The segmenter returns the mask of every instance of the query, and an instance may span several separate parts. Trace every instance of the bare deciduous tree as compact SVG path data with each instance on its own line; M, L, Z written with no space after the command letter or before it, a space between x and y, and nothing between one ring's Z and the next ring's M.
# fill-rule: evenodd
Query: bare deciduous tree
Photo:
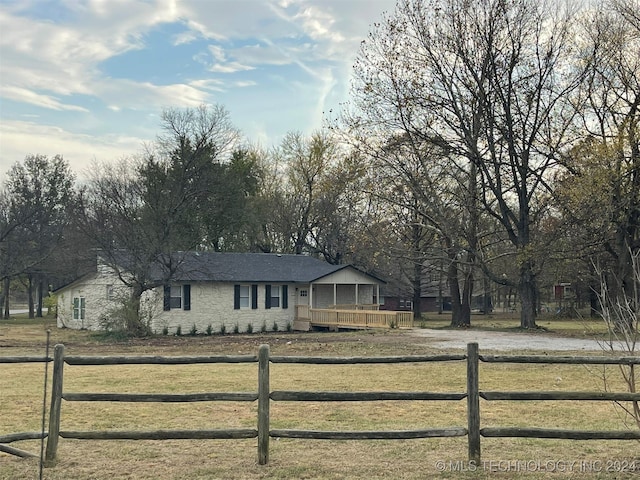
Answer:
M497 220L511 245L518 268L518 278L503 281L518 286L522 303L521 324L523 328L535 327L537 293L535 256L531 252L536 223L540 218L541 196L549 191L549 175L558 165L559 155L573 139L567 135L575 113L568 101L570 95L581 83L581 71L574 66L574 11L565 4L527 0L507 2L496 0L441 0L430 2L419 0L400 0L395 12L373 31L363 47L364 53L356 64L357 79L356 102L362 114L353 118L349 125L410 133L414 139L437 144L448 152L452 171L470 164L468 192L477 188L477 198L486 213ZM468 212L473 213L475 209L472 203Z

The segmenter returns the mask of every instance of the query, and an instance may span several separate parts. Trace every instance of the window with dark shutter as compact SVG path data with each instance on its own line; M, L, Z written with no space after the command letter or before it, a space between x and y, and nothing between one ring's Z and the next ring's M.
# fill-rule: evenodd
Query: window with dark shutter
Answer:
M282 307L283 309L287 309L288 307L288 287L287 285L283 285L282 288Z
M182 286L183 290L183 309L186 310L190 310L191 308L191 288L190 284L186 284Z
M240 285L234 285L234 309L240 309Z
M265 307L266 309L270 309L271 307L271 285L265 285Z
M251 303L251 308L253 309L257 309L258 307L258 285L252 285L251 288L251 296L252 294Z

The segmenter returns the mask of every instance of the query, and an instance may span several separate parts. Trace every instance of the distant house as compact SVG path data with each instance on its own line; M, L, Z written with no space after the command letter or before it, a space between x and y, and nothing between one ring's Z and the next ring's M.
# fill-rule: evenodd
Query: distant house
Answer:
M431 312L450 312L452 308L449 281L441 270L428 264L424 264L423 275L420 288L420 312L424 313ZM389 285L385 285L382 292L383 298L381 309L396 311L415 311L412 286L407 283L396 282ZM490 291L485 291L482 282L477 281L474 287L474 294L471 300L471 310L492 312L493 306Z
M439 268L435 268L431 264L425 263L422 273L419 311L424 312L451 311L451 298L449 292L449 287L446 276ZM384 286L382 293L383 299L381 309L395 311L414 311L415 309L413 294L413 287L405 280L400 281L396 279L396 281Z
M179 326L183 333L188 333L194 327L202 334L210 325L213 332L228 331L258 331L264 327L271 330L275 324L282 331L294 325L299 308L327 308L337 304L379 304L380 287L385 282L350 265L334 265L303 255L244 253L187 252L181 254L179 266L170 283L146 292L143 298L141 310L153 332L159 333L165 330L173 334ZM99 262L95 271L56 291L58 298L58 327L97 330L104 328L108 313L123 304L120 299L130 294L129 290L111 268Z

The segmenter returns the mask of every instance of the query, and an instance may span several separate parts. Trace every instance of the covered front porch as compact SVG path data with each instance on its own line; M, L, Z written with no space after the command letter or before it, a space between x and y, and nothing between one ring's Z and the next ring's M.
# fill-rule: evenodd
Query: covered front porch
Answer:
M380 284L384 281L352 268L348 268L317 279L310 283L308 288L296 288L298 293L295 312L294 329L307 331L315 327L323 327L332 329L347 328L411 328L413 324L412 312L379 311L380 297Z

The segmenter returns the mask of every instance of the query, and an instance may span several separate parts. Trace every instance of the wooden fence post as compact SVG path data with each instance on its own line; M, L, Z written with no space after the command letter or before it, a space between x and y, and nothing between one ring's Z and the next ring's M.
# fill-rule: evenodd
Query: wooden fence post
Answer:
M258 433L258 463L261 465L267 465L269 458L270 421L269 419L270 399L269 362L270 352L269 345L261 345L259 349L258 360Z
M474 462L477 466L480 462L481 453L480 442L480 421L479 398L479 350L478 343L469 343L467 346L467 379L468 433L468 451L469 461Z
M50 467L55 465L57 449L59 439L60 423L60 416L63 387L64 346L58 343L54 348L54 353L52 383L51 404L49 415L49 425L44 466Z

